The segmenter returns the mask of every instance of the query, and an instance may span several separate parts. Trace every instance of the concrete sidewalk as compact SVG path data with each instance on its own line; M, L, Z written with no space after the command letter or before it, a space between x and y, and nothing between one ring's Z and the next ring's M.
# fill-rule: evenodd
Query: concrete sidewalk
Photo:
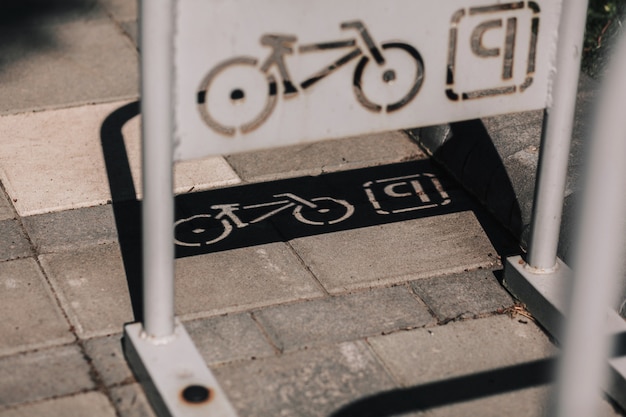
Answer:
M175 166L178 218L206 212L211 204L230 203L261 204L284 192L310 199L325 197L343 201L355 210L342 221L324 228L295 221L290 212L233 232L217 245L199 250L178 247L176 290L177 312L205 359L241 416L381 416L385 415L480 416L538 416L544 414L550 394L551 369L557 348L500 284L503 257L518 252L517 241L459 185L429 159L405 132L390 133L179 163ZM11 16L0 21L0 82L5 93L0 98L0 227L3 237L0 246L0 416L153 416L144 394L124 361L120 341L123 324L139 318L140 238L139 220L140 150L137 87L136 9L132 0L37 1L38 10L17 2ZM603 416L625 415L603 400ZM410 180L425 186L425 194L410 193Z

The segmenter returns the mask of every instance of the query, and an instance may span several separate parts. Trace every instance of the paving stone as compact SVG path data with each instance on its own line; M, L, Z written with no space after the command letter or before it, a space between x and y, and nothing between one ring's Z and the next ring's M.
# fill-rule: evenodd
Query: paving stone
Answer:
M494 312L501 308L511 307L514 303L510 295L504 290L495 277L493 271L485 269L480 269L475 271L414 281L410 284L414 290L436 315L439 320L443 321L456 318L467 318L485 313Z
M185 322L184 325L207 364L215 364L271 356L275 354L274 349L249 314L232 314L194 320Z
M76 251L45 255L40 257L41 262L68 316L78 335L82 338L88 338L121 332L124 324L133 321L133 315L126 277L119 246L115 244L107 244Z
M115 24L102 11L100 16L86 20L77 20L51 25L33 26L47 41L44 48L37 45L32 48L7 48L3 57L5 64L0 75L0 82L3 86L3 94L0 98L0 114L5 114L118 100L138 97L138 58L136 50ZM25 34L17 34L14 45L24 40ZM11 29L2 28L5 35L14 33Z
M134 199L141 194L135 191L141 189L141 151L139 129L140 121L129 104L125 102L112 103L0 117L0 135L3 139L3 145L0 149L0 177L19 215L25 216L105 204L111 200L109 175L115 179L116 194L119 201ZM214 157L175 164L175 192L182 193L240 182L238 177L222 157ZM119 120L120 142L116 144L114 134L107 131L107 154L103 155L101 129L104 121L115 111L125 111L127 120Z
M17 355L0 358L0 407L26 403L53 397L63 396L89 390L94 388L94 384L90 377L90 370L79 348L75 345L64 346Z
M30 417L35 416L58 417L116 417L115 410L105 395L99 392L90 392L67 397L57 398L4 411L0 411L0 417Z
M290 242L299 255L317 278L329 292L336 293L352 289L384 285L483 267L488 268L496 264L495 251L472 212L468 211L413 220L296 239Z
M277 357L263 359L215 368L214 372L219 382L241 417L250 416L300 416L328 416L343 405L358 398L392 388L393 384L383 369L363 342L351 343L351 342L323 348L299 351Z
M37 252L41 254L46 253L75 250L88 246L117 242L118 238L112 205L106 205L24 217L22 220L27 231L36 248Z
M155 417L156 415L150 405L141 386L138 383L111 388L111 395L116 408L118 412L119 417Z
M290 177L296 177L306 175L317 175L323 173L403 161L411 159L423 159L426 155L405 134L399 131L387 132L387 133L319 142L315 143L233 155L228 156L227 160L244 181L266 181Z
M118 333L112 335L90 339L84 342L85 353L90 359L93 365L100 376L104 384L108 386L123 384L135 381L133 374L126 362L122 347L122 334Z
M432 409L427 412L411 414L411 415L429 417L465 417L470 416L493 417L500 417L504 416L515 417L543 417L548 416L549 409L547 404L552 396L552 392L550 388L546 386L530 388L509 393L481 398L475 400L452 404ZM600 399L600 409L596 417L615 417L620 416L606 400Z
M303 266L300 261L283 242L178 259L177 263L177 310L181 317L189 319L235 311L240 311L279 303L318 297L324 294L311 275Z
M133 20L138 18L138 0L98 0L111 15L116 21Z
M403 386L411 386L466 375L548 357L556 353L556 349L541 330L531 322L522 323L516 319L512 319L507 316L494 316L492 317L451 323L447 325L392 334L368 339L374 350L394 376Z
M13 219L16 217L14 212L13 207L5 193L2 191L0 191L0 221L9 219Z
M30 256L32 255L31 246L17 221L12 219L7 220L0 220L0 234L3 238L0 242L0 261L3 261Z
M404 286L367 291L344 296L333 297L266 308L254 314L280 349L288 349L308 347L320 344L336 343L403 329L420 327L433 322L433 318L423 304L415 299Z
M5 355L17 352L61 344L73 341L74 337L71 333L68 324L62 314L38 266L34 260L30 258L0 263L0 317L4 317L0 322L0 355Z

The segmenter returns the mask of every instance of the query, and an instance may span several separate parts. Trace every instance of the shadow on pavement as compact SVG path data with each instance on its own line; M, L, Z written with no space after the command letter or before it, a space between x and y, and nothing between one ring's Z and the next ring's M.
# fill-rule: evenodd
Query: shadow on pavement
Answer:
M197 255L282 241L303 237L429 217L464 211L473 211L498 254L505 256L518 253L518 248L513 238L493 221L489 214L453 180L428 159L318 175L266 182L178 195L175 199L176 219L174 225L177 258ZM137 199L121 128L128 121L139 114L139 103L135 102L124 106L110 114L101 126L101 141L111 194L116 226L135 317L140 321L142 308L141 285L142 268L141 255L141 204Z
M96 0L3 0L0 9L0 71L6 66L12 64L29 55L44 50L52 49L57 46L55 35L49 26L80 18L98 6Z

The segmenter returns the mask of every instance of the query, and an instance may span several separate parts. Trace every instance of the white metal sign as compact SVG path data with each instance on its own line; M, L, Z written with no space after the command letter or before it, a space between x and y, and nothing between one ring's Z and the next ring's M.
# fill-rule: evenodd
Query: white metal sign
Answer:
M422 126L546 107L560 8L559 0L512 1L484 0L314 0L178 0L176 8L175 63L176 137L175 156L177 160L313 141L387 130Z

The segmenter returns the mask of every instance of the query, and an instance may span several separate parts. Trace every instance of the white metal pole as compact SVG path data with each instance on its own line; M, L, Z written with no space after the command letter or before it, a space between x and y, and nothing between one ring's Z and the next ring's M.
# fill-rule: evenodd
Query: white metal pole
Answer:
M558 34L556 68L551 95L546 111L542 138L535 193L528 258L528 265L537 272L551 272L556 265L556 260L563 201L564 195L575 108L588 1L584 0L569 0L563 1Z
M589 163L583 191L582 213L575 256L573 285L567 324L563 340L563 355L560 367L557 412L557 417L585 417L598 415L595 409L603 380L606 376L609 343L606 337L606 309L614 305L619 281L623 275L623 249L626 242L624 231L623 215L626 211L626 118L623 113L626 100L626 82L623 77L626 72L626 37L623 37L607 78L603 83L601 101L596 111L593 133L590 140Z
M174 219L172 175L173 161L172 137L173 131L173 101L172 96L173 62L173 47L174 5L173 0L141 0L140 5L141 100L143 161L143 199L142 220L143 234L143 295L144 329L148 336L154 338L162 338L172 335L174 331L174 268L173 223Z

